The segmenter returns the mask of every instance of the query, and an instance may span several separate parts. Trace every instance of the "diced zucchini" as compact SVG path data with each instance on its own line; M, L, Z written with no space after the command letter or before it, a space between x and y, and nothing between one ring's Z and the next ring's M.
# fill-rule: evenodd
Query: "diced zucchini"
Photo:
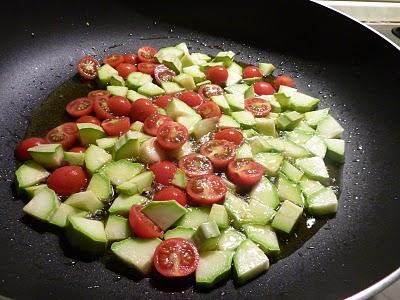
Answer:
M165 91L157 85L151 82L147 82L138 88L138 93L142 94L146 96L151 96L149 97L157 96L165 94Z
M120 160L111 162L106 165L101 171L102 174L110 180L113 185L119 185L131 179L139 174L144 171L144 166L139 163L133 163L125 159Z
M290 108L298 112L307 112L311 111L315 109L319 102L319 99L309 96L299 92L295 92L290 98Z
M292 164L285 160L282 165L281 170L284 175L290 180L296 183L298 183L303 176L305 174L294 166Z
M105 227L105 231L106 235L108 241L117 241L125 239L131 236L131 233L130 228L128 223L128 219L127 219L123 217L112 215L110 215L107 220Z
M291 158L295 159L298 158L309 157L310 155L309 151L303 147L290 141L286 140L282 140L283 152L285 156Z
M143 132L144 130L144 123L140 121L135 121L135 122L131 124L130 129L130 130L139 132Z
M273 119L265 118L255 118L255 129L260 133L264 135L269 136L276 137L277 133L276 134L275 122Z
M100 86L104 86L108 85L112 76L113 75L117 75L118 73L118 71L109 65L107 64L105 64L99 68L97 73Z
M254 242L259 245L260 248L268 255L275 255L279 254L280 250L278 239L276 234L272 227L268 225L256 225L244 224L243 228L247 237Z
M147 99L148 97L137 92L133 90L128 90L126 97L129 100L133 102L139 99Z
M244 110L244 96L240 94L227 94L226 93L225 98L229 105L232 111L239 111Z
M198 83L203 81L206 79L206 75L201 71L199 66L189 66L183 68L183 73L190 75L194 79L195 83Z
M281 115L276 119L276 125L279 129L284 130L293 130L304 117L304 115L299 113L295 111L290 111L279 114Z
M88 191L92 191L96 196L98 199L104 202L107 202L112 195L113 194L113 190L109 179L101 174L97 173L95 173L91 178L89 184L87 188Z
M307 141L304 145L305 148L311 153L316 156L318 156L322 158L324 158L327 150L327 147L323 139L316 135L315 135Z
M45 181L50 174L49 172L45 170L42 166L33 161L26 161L24 164L19 167L16 171L16 177L19 189L29 187L40 183L41 182Z
M123 135L119 138L115 144L114 149L115 150L114 159L118 160L126 158L137 158L139 154L140 144L151 137L140 132L134 131L129 131Z
M88 171L92 174L99 170L101 167L107 163L112 160L112 156L103 149L95 145L90 145L85 152L85 165Z
M119 193L123 193L128 195L132 195L137 194L149 189L150 188L154 178L154 174L150 171L146 171L121 184L116 187Z
M29 186L31 187L22 188L18 190L18 193L20 193L24 196L25 196L30 199L40 190L47 187L47 184L37 184L39 185Z
M181 218L177 221L175 225L187 228L197 229L201 224L207 222L209 217L210 209L209 207L190 207L189 209L188 207L186 214Z
M246 91L249 87L247 84L235 84L225 87L225 91L228 93L233 94L237 94L244 95Z
M125 82L122 76L121 76L117 74L113 74L110 79L109 84L112 86L125 86Z
M318 181L312 180L308 178L305 176L303 176L303 177L299 183L300 186L302 191L306 198L307 199L308 198L314 193L324 188L324 186Z
M208 251L200 254L200 258L198 266L195 273L196 280L196 284L202 287L206 288L210 288L219 282L225 279L229 276L231 268L232 260L234 252L230 251Z
M201 224L197 229L193 237L193 239L197 247L200 251L206 251L215 250L217 246L218 240L220 236L220 232L218 226L214 220L212 220Z
M274 229L284 232L288 234L292 231L297 223L303 212L303 208L298 206L290 201L285 200L280 207L277 212L271 224Z
M320 181L323 184L327 184L329 181L329 175L323 159L319 157L314 157L310 158L297 159L296 164L309 178Z
M338 201L336 196L330 187L328 187L314 193L309 197L307 199L307 208L310 213L314 215L321 215L332 214L336 213L338 205Z
M316 127L321 120L327 116L329 112L329 108L325 108L325 109L318 110L307 112L304 114L306 123L310 126L314 128Z
M280 174L277 186L278 194L281 201L288 200L300 206L304 206L304 201L300 187L297 184L293 183L286 178L283 174Z
M188 211L181 205L175 200L168 200L166 201L153 201L147 204L141 211L150 219L160 228L165 231L170 227Z
M111 152L118 138L116 137L107 137L96 140L97 147L98 146L103 149L107 151L107 152Z
M264 166L267 175L272 176L276 176L279 169L283 160L283 156L281 154L277 153L259 153L254 156L254 160Z
M84 164L84 153L72 152L64 152L64 161L70 165L74 165L83 166Z
M151 81L153 80L151 75L139 72L132 72L127 78L127 85L129 88L130 89L136 90L140 87L149 82L153 82Z
M165 240L173 238L183 238L193 242L193 236L195 232L195 230L191 228L184 227L178 226L178 227L171 229L166 232L165 231L164 238Z
M57 209L60 205L60 201L58 200L57 196L54 191L48 188L43 188L37 192L31 200L23 207L23 211L28 214L38 219L43 221L47 221Z
M237 112L232 112L232 117L239 123L241 127L245 129L252 128L256 123L255 119L252 113L248 111L239 111Z
M124 97L126 96L128 91L128 87L122 86L113 86L109 85L108 87L107 85L107 91L109 91L112 95L116 96L120 96Z
M222 115L219 120L218 126L220 129L227 128L240 128L240 124L231 117L226 115Z
M184 91L185 89L175 82L164 81L160 83L162 84L161 85L166 94L172 95L179 92Z
M156 143L156 139L157 138L153 137L141 143L139 150L139 157L141 162L145 163L150 164L161 161L166 159L166 152Z
M246 236L241 232L231 227L222 232L217 245L217 250L226 251L234 251L246 238Z
M222 205L217 204L213 204L211 208L209 216L209 220L211 220L215 221L219 229L225 229L229 227L229 217L227 212L224 206Z
M328 158L334 161L339 163L343 163L344 162L345 148L345 141L340 139L325 139L325 143L327 147L327 152L326 154Z
M256 200L274 209L278 206L280 202L279 200L278 193L275 187L266 177L262 177L262 178L258 184L253 187L249 195L251 200L252 199Z
M181 116L176 119L177 122L185 126L190 134L192 134L197 123L202 120L201 116L197 114L196 115L186 116Z
M243 143L236 151L236 159L245 158L253 158L252 150L250 145L245 143Z
M339 138L344 130L342 126L330 115L328 114L327 116L318 122L316 130L318 134L322 137L327 138Z
M263 76L267 76L272 74L275 69L274 65L269 63L259 63L258 66L261 71L263 75Z
M299 130L295 129L294 131L286 132L285 136L291 141L297 144L303 144L307 142L312 136L312 135L301 130Z
M215 96L211 96L211 100L217 104L220 107L224 114L230 114L230 107L224 95L217 95Z
M58 167L62 164L64 156L64 152L61 144L42 144L29 148L28 151L31 155L34 161L38 163L42 166L49 169L54 169Z
M103 202L102 202L97 198L95 193L89 190L87 190L87 191L75 193L68 197L68 198L64 203L76 208L86 211L88 211L93 212L102 208L103 208L104 204Z
M178 99L174 98L168 103L168 104L166 108L166 112L168 116L175 120L179 117L182 116L190 116L197 115L197 114L192 108L182 101Z
M63 203L60 204L60 205L54 212L51 216L48 221L52 224L57 226L63 228L67 225L67 220L68 216L73 215L75 215L82 212L82 210L73 207L67 204Z
M96 140L104 138L106 135L102 127L98 125L90 123L78 123L77 125L79 133L79 138L82 145L87 146L90 144L96 144Z
M161 63L163 62L164 57L169 56L174 56L180 58L184 55L185 51L184 53L183 49L180 49L181 45L180 47L167 47L159 49L159 51L155 54L155 58Z
M228 213L229 217L233 220L233 224L235 228L240 228L242 224L246 222L249 214L248 204L243 200L239 198L230 192L229 191L226 193L224 205Z
M282 84L279 88L278 92L274 94L274 95L276 99L280 104L283 109L285 109L289 108L290 104L290 98L293 94L297 92L297 89L293 88L283 85Z
M218 53L217 54L212 61L215 62L222 62L225 67L229 67L233 62L234 52L230 51L222 51Z
M212 117L214 118L210 118L204 119L199 121L194 125L193 132L194 137L198 140L205 135L215 131L216 130L219 119L218 117Z
M263 225L270 223L273 218L275 214L275 210L264 202L258 200L254 198L251 198L249 204L248 208L249 210L248 223L252 224Z
M176 76L172 79L184 88L188 90L194 90L196 86L195 87L195 82L192 76L191 76L187 74L183 73Z
M146 202L150 200L143 196L139 195L135 195L131 196L122 194L120 194L114 201L108 210L109 213L112 214L125 215L123 216L128 215L130 210L133 205L137 205L146 203Z

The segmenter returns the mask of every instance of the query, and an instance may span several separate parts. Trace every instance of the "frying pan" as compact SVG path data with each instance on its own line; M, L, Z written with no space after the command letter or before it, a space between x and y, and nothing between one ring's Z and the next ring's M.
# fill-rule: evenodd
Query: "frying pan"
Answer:
M111 1L104 3L97 1L73 2L13 0L2 4L3 12L0 22L1 40L0 57L0 142L1 179L0 188L0 293L7 297L25 299L112 298L132 298L137 299L172 298L298 298L335 299L351 296L387 276L400 266L399 214L400 210L400 134L399 117L400 51L380 36L345 16L312 2L287 0L244 3L235 5L220 3L181 3L169 0L167 4ZM239 61L255 64L257 60L270 61L277 66L277 73L286 73L295 77L301 91L321 98L321 107L331 107L332 113L346 129L345 134L347 157L342 172L340 205L336 217L324 220L318 232L272 266L266 274L239 288L229 280L210 292L193 289L192 280L170 281L155 276L143 279L106 259L97 260L81 257L66 247L58 231L23 216L22 209L23 203L13 192L14 169L13 148L22 139L30 122L38 124L30 133L39 133L56 125L64 102L81 95L89 88L75 77L75 63L83 54L95 55L100 58L111 52L124 52L149 44L159 47L175 44L186 41L193 51L214 54L222 49L230 49L237 53ZM370 297L373 292L368 292L356 297Z

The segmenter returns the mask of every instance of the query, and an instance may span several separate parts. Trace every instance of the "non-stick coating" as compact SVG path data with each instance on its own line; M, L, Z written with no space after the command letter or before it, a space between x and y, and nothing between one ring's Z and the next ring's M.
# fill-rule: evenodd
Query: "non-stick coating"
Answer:
M400 135L399 116L400 52L364 27L338 14L311 2L282 1L247 2L239 6L208 4L204 2L188 2L168 1L168 5L160 5L153 2L142 3L110 1L106 3L62 1L9 1L3 5L0 26L2 40L0 50L0 121L1 172L0 231L0 293L9 297L24 299L66 298L132 298L136 299L175 298L239 298L274 297L328 299L343 298L363 289L387 275L400 265L400 241L398 231L400 227L400 167L399 153ZM14 197L12 191L13 174L16 164L13 158L14 145L23 137L29 122L32 109L39 106L51 91L75 74L75 63L83 55L88 54L100 57L112 52L124 52L149 43L157 47L174 44L182 41L188 42L192 50L215 54L219 47L235 51L242 62L272 61L277 67L277 73L287 73L295 77L300 90L320 98L322 107L330 107L332 113L344 125L347 155L343 171L342 191L338 213L312 238L290 256L273 265L266 274L241 287L234 287L231 280L209 293L195 291L187 282L172 283L158 277L140 280L108 268L102 262L78 260L62 250L58 236L44 226L23 217L21 200Z

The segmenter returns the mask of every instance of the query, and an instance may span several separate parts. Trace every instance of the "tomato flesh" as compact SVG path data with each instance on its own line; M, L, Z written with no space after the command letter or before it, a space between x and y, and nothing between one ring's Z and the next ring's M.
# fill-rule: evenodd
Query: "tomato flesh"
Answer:
M85 97L81 97L74 100L68 103L66 107L67 112L73 117L78 118L82 116L88 115L92 112L93 108L93 100L90 99Z
M176 200L177 202L183 206L187 206L187 197L185 192L178 188L173 186L164 186L160 191L156 192L153 198L153 200L158 201L172 200Z
M162 95L164 96L160 96L155 99L154 103L158 106L162 108L166 108L166 107L171 100L172 98L172 96L168 95Z
M189 241L185 239L181 238L172 238L163 241L162 243L158 245L155 251L153 258L153 262L155 267L160 274L164 276L169 278L174 277L181 277L189 275L193 273L197 268L199 260L199 254L196 247Z
M139 63L137 67L140 72L145 73L150 75L154 75L155 69L157 66L157 64L153 63L149 63L141 62L143 63Z
M145 119L144 124L144 132L152 136L156 136L159 128L165 123L173 121L170 117L156 113L154 113Z
M211 81L214 84L221 85L225 84L225 83L228 78L228 72L226 68L222 66L213 66L207 70L207 79Z
M116 71L117 69L119 75L125 79L127 79L127 78L131 73L136 71L137 70L136 66L132 64L126 63L122 62L124 63L120 63L116 68Z
M150 219L141 212L143 206L139 205L135 205L130 209L129 218L129 222L130 228L133 234L138 237L145 238L162 238L163 234L162 230L155 225Z
M270 112L272 108L270 104L264 99L258 98L250 98L245 100L245 108L246 110L251 112L255 117L266 117Z
M74 147L70 149L69 148L69 152L82 153L83 153L87 150L86 149L85 147L81 147L77 146L78 147Z
M197 204L202 205L210 205L219 202L223 200L227 191L227 189L224 183L221 178L212 174L207 175L199 176L189 179L187 185L186 190L192 201Z
M205 101L197 108L197 112L200 114L203 119L215 117L219 117L222 115L221 111L219 107L215 102L211 101Z
M125 63L133 64L134 65L138 63L138 58L136 54L130 53L126 53L128 54L123 55L124 60L124 64Z
M73 144L77 141L78 135L78 130L76 124L74 123L68 122L70 123L64 123L49 131L46 137L49 143L58 143L62 145L65 151L72 147Z
M201 154L209 158L215 168L220 169L225 168L229 163L231 161L235 158L236 152L236 148L235 144L225 140L220 140L212 140L208 142L201 146L200 151Z
M180 159L178 163L179 168L189 177L201 176L203 175L212 174L213 172L213 166L210 160L205 156L201 154L196 153L192 153L185 156Z
M254 66L248 66L243 69L243 77L246 78L262 77L263 75L260 69Z
M131 103L125 97L119 96L113 96L108 99L107 103L111 113L117 116L128 116L130 113L131 107Z
M155 182L165 185L167 185L171 184L171 182L176 172L177 168L175 164L169 161L162 161L154 163L148 168L154 173L155 177Z
M111 97L111 93L109 91L105 90L92 90L94 91L89 92L87 96L87 98L92 99L90 100L95 100L97 98L101 98L105 97L107 98Z
M23 141L18 144L15 150L15 156L20 160L26 160L33 159L31 155L28 151L28 149L41 144L45 144L49 141L43 138L39 138L33 137L32 138L28 138L23 140Z
M233 143L238 146L242 144L244 138L241 132L233 128L227 128L223 129L214 134L214 139L221 140L226 140Z
M184 91L179 97L180 100L184 102L191 107L196 107L200 105L203 101L202 97L197 93L192 91Z
M143 121L147 120L145 119L156 112L156 108L155 106L150 100L146 99L139 99L132 103L131 108L130 117L132 122L137 121L145 122Z
M155 57L153 56L157 53L157 49L149 46L145 46L138 49L138 57L139 61L149 63L155 63L156 61Z
M271 95L275 93L275 89L274 88L271 84L266 82L261 81L253 84L254 92L258 95Z
M278 76L274 79L273 84L274 88L277 90L279 89L281 85L287 86L293 88L295 87L295 83L293 79L290 77L286 75L281 75L279 76Z
M47 183L48 186L55 191L58 195L63 196L68 196L74 193L80 192L80 191L84 190L87 184L87 176L85 172L82 167L78 166L65 166L56 169L48 178Z
M224 90L218 85L214 84L204 84L206 85L202 85L198 90L198 94L206 100L211 100L210 98L213 96L221 95L224 94Z
M92 80L96 78L98 69L100 67L100 63L94 58L90 56L86 56L82 58L81 58L79 62L78 63L78 72L81 77L88 80Z
M160 126L157 132L157 141L160 146L165 150L176 150L182 147L183 144L187 141L188 137L188 131L186 127L176 122L167 122Z
M260 164L256 162L249 159L236 159L238 160L231 161L228 166L228 178L234 183L240 186L245 187L249 187L254 185L258 183L261 179L264 173L264 167Z
M114 118L105 120L101 123L101 125L106 133L110 136L119 136L129 131L130 127L130 119L127 117L118 117Z
M124 62L124 56L120 54L112 54L110 55L105 57L104 60L104 64L107 64L115 68L120 64Z
M110 109L108 105L108 97L99 97L94 100L94 111L96 116L99 120L103 120L113 118L113 116Z
M160 82L171 81L176 75L176 73L175 72L164 65L162 64L158 65L157 65L154 70L154 77L157 83L160 84L162 83Z
M96 125L100 125L101 123L96 117L90 116L83 116L76 120L76 123L91 123Z

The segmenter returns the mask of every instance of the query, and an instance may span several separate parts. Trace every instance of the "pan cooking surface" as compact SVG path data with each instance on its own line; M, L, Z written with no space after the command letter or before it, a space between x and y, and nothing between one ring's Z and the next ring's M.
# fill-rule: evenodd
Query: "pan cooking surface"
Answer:
M6 15L0 22L7 38L0 52L1 154L0 242L2 246L0 270L0 294L16 298L67 298L78 296L87 298L132 297L147 299L170 296L175 298L256 297L306 297L343 298L365 288L388 274L400 265L398 232L399 225L399 184L400 166L398 157L400 136L397 113L400 109L397 85L400 80L400 61L398 52L364 28L311 3L292 3L292 13L284 9L289 1L267 6L272 15L268 19L256 10L252 11L252 27L246 28L246 16L234 23L230 19L229 7L212 9L206 21L199 13L186 11L181 7L156 7L150 11L135 11L135 6L125 3L113 6L112 13L115 18L105 17L107 5L77 6L73 3L61 8L48 2L44 11L32 4L18 2L10 4L19 12L9 24ZM342 189L337 216L324 224L317 234L289 256L275 263L266 274L241 287L235 287L231 279L209 293L193 291L191 280L176 281L172 284L156 275L143 279L105 257L102 261L91 261L71 252L53 229L24 217L22 211L23 202L12 194L13 173L16 165L12 157L15 145L24 135L32 116L46 109L47 117L43 126L47 129L58 124L63 113L57 105L40 108L41 104L59 98L59 104L82 94L83 87L74 78L76 60L86 53L100 58L112 52L124 52L148 44L158 47L179 43L186 41L194 51L216 54L221 49L229 49L239 54L238 59L246 63L256 63L258 59L274 63L279 71L295 77L300 90L321 99L320 107L331 107L331 112L344 127L347 153L342 175ZM218 11L224 11L218 22L211 22ZM316 26L318 21L326 26ZM76 90L69 85L79 86Z

